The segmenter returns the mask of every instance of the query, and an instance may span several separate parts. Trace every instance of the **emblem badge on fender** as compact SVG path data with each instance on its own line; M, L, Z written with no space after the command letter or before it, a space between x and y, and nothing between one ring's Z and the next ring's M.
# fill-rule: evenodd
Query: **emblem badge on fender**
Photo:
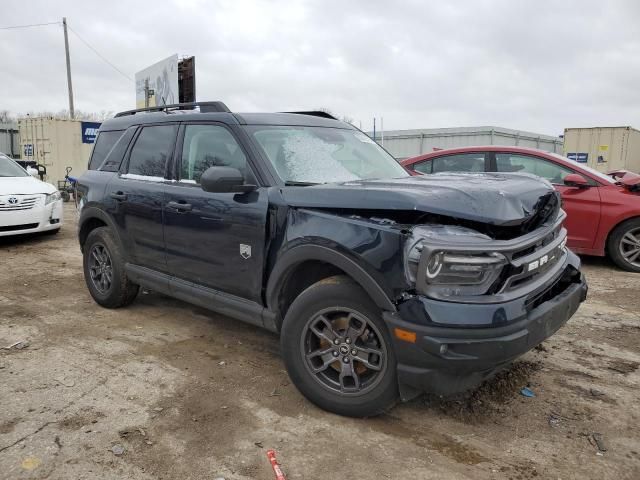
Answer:
M251 246L249 245L244 244L240 244L240 254L245 260L250 258L251 256Z

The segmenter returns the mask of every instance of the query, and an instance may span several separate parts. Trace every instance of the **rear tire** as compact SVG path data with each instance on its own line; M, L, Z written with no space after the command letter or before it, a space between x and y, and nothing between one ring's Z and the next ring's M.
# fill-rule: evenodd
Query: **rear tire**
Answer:
M378 415L391 408L398 398L398 389L395 354L392 341L379 309L363 289L346 276L334 276L315 283L300 294L291 305L284 319L281 336L281 347L286 368L294 384L306 398L321 408L342 415L357 417L368 417Z
M91 231L87 237L83 250L83 265L85 281L92 297L100 305L107 308L118 308L131 304L139 292L139 286L131 282L125 274L123 255L119 246L108 227L100 227Z
M619 224L610 234L607 244L607 249L610 256L616 265L625 270L633 272L640 272L640 218L633 218Z

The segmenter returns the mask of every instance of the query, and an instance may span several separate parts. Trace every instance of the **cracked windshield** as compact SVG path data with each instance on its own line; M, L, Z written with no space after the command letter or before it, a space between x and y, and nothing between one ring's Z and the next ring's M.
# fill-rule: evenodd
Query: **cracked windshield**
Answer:
M342 182L366 179L403 177L408 175L405 171L393 158L361 131L319 127L299 127L283 126L281 127L251 127L253 134L282 179L288 184L312 184Z

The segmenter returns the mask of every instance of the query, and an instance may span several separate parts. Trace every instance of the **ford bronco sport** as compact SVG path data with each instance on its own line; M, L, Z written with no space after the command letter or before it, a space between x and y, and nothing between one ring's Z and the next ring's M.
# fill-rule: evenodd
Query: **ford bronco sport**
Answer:
M283 359L293 383L311 401L325 409L349 416L372 416L387 410L398 398L409 399L424 391L448 394L472 388L550 336L570 318L586 296L587 288L577 256L568 250L559 196L547 181L525 174L442 174L413 178L385 151L358 129L321 112L232 114L222 102L201 102L122 112L101 125L87 172L78 180L80 238L87 289L98 304L112 309L132 303L141 286L216 311L280 334Z

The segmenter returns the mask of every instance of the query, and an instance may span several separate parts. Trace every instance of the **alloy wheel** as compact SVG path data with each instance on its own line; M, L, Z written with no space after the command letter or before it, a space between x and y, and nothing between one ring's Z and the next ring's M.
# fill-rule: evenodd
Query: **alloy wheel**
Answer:
M383 377L387 367L387 347L381 334L373 323L363 315L349 308L335 307L318 312L308 321L303 330L300 347L307 369L319 383L332 392L347 395L360 395L369 391L377 385Z
M94 287L102 294L107 293L111 287L113 279L113 267L111 257L106 247L100 243L96 243L92 247L89 253L89 271L91 280Z
M628 231L621 238L619 245L619 251L624 260L636 267L640 267L640 228L636 228Z

